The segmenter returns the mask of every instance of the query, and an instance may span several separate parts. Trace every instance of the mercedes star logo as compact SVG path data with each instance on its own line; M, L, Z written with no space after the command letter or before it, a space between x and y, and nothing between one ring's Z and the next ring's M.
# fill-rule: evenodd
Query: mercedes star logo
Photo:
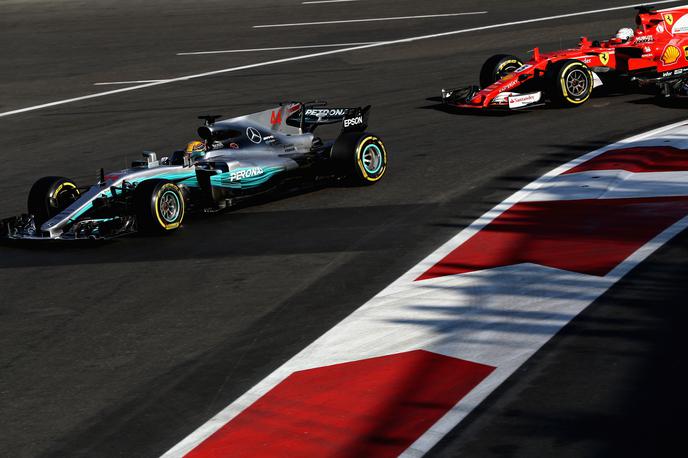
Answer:
M261 142L262 141L262 137L259 131L256 129L252 127L248 127L246 130L246 134L250 141L257 144Z

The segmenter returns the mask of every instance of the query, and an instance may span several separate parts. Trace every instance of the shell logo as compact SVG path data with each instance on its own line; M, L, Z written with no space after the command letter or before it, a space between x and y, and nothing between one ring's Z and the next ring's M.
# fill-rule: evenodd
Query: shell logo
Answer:
M679 49L675 46L671 45L666 47L661 57L661 60L664 65L670 65L676 63L681 53Z

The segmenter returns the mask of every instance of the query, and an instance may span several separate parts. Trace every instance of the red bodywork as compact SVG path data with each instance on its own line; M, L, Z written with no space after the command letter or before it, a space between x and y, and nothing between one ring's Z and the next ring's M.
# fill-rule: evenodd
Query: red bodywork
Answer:
M466 99L459 101L449 99L445 102L461 108L482 108L509 107L508 95L518 96L518 89L528 82L538 78L542 79L549 65L562 60L575 59L584 63L595 73L603 73L620 77L642 74L671 75L681 74L684 70L688 76L688 6L679 8L654 11L640 10L636 17L636 27L634 37L624 43L620 39L614 38L601 42L591 42L586 37L582 38L577 48L541 53L538 48L534 48L532 57L519 69L491 85L469 95Z

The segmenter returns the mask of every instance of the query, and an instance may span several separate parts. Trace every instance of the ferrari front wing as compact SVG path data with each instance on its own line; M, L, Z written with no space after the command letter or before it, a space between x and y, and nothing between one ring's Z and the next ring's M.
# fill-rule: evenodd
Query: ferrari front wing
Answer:
M515 110L544 105L544 99L542 91L528 93L506 92L502 92L491 98L480 92L482 92L478 86L470 86L466 87L453 89L442 89L441 95L443 104L449 105L458 108L489 109L500 109Z

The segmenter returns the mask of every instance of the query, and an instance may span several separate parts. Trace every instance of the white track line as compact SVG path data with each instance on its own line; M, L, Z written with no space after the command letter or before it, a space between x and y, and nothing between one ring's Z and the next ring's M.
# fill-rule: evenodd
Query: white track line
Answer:
M142 80L126 81L104 82L95 83L93 84L97 86L100 85L118 85L137 84L146 83L159 82L163 82L168 80L162 79L157 79L155 80Z
M257 48L211 51L189 52L176 53L177 56L194 55L218 54L227 53L238 53L251 52L272 51L291 50L315 48L341 47L350 46L357 46L378 43L380 42L359 42L357 43L350 43L328 44L296 46L279 47Z
M374 18L343 20L323 21L313 22L291 23L278 24L258 25L253 26L253 28L264 28L287 27L299 26L322 25L369 22L402 20L421 19L445 17L486 14L487 11L479 11L475 12L451 13L442 14L408 16L396 17Z
M318 0L316 1L306 1L302 2L303 5L312 4L334 3L349 2L359 1L357 0Z
M71 98L0 113L0 117L4 117L37 110L131 91L167 84L244 70L332 55L365 49L390 45L413 42L428 39L437 38L472 32L547 21L579 16L595 14L612 11L626 9L646 4L644 3L635 3L622 6L605 8L523 20L457 30L446 32L405 38L321 52L245 65L179 77L161 81ZM653 4L674 3L678 0L659 0Z

